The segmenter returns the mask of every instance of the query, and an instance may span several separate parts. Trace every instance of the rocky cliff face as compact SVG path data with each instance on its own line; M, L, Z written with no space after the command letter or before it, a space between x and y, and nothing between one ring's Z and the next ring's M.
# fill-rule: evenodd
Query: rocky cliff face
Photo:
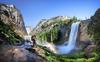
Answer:
M85 21L81 21L80 28L79 27L80 33L80 41L88 41L90 39L87 31L88 29L89 20L83 20Z
M13 5L4 4L0 4L0 20L2 21L6 24L10 25L14 31L15 32L22 37L27 34L23 20L22 16L19 10Z
M42 41L52 42L57 44L61 44L68 40L70 31L71 29L71 24L74 22L79 21L75 18L70 18L63 16L56 16L58 17L54 17L50 19L42 19L40 22L32 32L33 35L36 35L36 39ZM91 39L88 33L88 24L90 23L91 19L87 19L87 20L80 21L80 23L78 35L77 39L78 43L77 41L78 45L86 46L84 45L91 44Z
M36 35L37 40L50 42L57 43L63 43L63 42L68 40L70 29L72 23L72 19L68 17L62 16L56 16L58 17L54 17L50 19L42 19L36 27L35 29L34 27L34 30L32 32L33 35Z
M93 44L92 39L91 39L89 34L88 33L88 26L91 20L92 19L89 19L81 21L78 34L79 34L78 37L78 42L77 42L79 47L80 46L83 48L89 46L87 45L92 45Z

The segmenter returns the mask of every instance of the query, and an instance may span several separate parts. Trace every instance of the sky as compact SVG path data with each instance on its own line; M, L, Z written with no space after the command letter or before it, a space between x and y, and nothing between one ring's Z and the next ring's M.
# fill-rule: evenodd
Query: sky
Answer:
M57 16L67 16L71 17L75 16L79 19L85 19L91 17L95 12L99 7L100 9L100 0L0 0L0 3L14 4L20 11L22 15L26 26L32 26L34 28L38 23L41 19L47 19Z

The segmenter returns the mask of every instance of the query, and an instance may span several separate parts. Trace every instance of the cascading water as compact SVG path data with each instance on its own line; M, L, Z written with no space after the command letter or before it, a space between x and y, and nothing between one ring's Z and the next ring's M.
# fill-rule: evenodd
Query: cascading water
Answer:
M75 24L74 22L71 26L71 30L69 38L68 43L67 45L62 45L56 46L57 50L56 54L67 54L71 52L75 47L77 36L78 29L79 25L80 22L76 22Z
M32 40L31 39L31 35L29 33L31 32L30 28L26 28L27 32L28 35L25 35L24 38L24 44L20 46L23 48L31 48L33 44Z
M75 47L76 43L77 36L79 24L81 22L76 22L71 25L71 30L69 38L68 42L67 40L63 45L55 45L51 43L49 43L45 41L42 43L38 43L37 41L37 44L47 47L49 50L56 54L67 54L71 52L76 46ZM68 43L67 44L67 45L64 44Z
M24 44L21 45L22 48L32 48L30 47L34 44L33 43L31 40L31 36L30 35L26 35L25 37L24 35Z

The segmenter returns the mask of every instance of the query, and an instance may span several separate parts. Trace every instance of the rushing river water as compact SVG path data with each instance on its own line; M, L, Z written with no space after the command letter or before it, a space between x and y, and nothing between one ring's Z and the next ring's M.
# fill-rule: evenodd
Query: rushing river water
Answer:
M24 44L20 46L23 48L31 48L33 44L32 39L31 41L31 36L30 35L26 35L25 37L24 35Z

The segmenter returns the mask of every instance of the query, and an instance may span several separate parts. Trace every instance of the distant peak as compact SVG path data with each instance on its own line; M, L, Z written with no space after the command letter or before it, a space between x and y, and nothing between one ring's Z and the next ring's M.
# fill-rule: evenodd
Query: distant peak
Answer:
M6 5L12 8L16 7L12 4L10 4Z
M57 16L55 17L51 18L53 19L72 19L70 17L66 16Z

